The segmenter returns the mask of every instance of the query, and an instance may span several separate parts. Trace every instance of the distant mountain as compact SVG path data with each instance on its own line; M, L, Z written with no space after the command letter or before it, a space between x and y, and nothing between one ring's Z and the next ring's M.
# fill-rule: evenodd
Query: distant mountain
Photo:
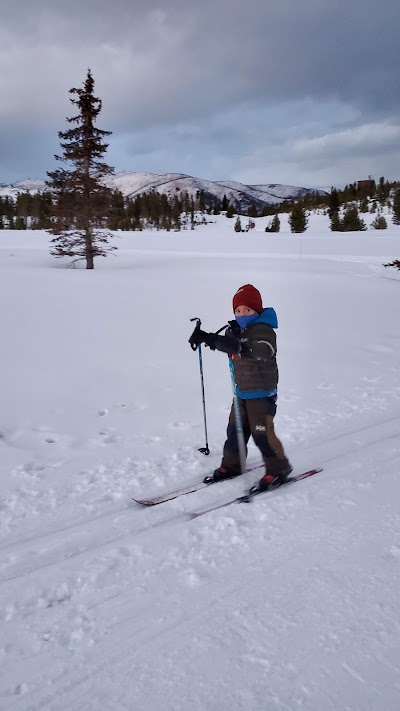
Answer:
M150 173L130 172L124 171L107 178L105 182L110 188L117 189L127 197L134 197L142 193L153 190L171 197L183 191L195 197L198 192L203 190L207 200L214 199L222 200L224 195L237 210L247 210L253 203L259 210L268 205L280 203L286 200L296 199L315 191L308 188L275 184L255 185L248 185L233 181L210 181L178 173L174 173L159 175ZM21 192L37 193L46 189L45 181L38 179L28 179L8 185L0 185L0 196L9 196L15 198ZM318 190L318 194L326 194L325 190Z
M28 179L13 183L8 185L0 182L0 197L4 197L8 196L15 199L19 193L24 193L28 192L32 194L36 194L38 192L43 192L46 188L44 179Z

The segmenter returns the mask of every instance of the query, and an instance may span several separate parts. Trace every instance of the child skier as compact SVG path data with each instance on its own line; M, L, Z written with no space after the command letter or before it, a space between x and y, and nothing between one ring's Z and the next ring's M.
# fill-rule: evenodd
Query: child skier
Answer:
M247 284L238 289L233 298L234 321L230 321L225 335L204 332L197 326L189 341L193 348L203 343L212 350L216 349L227 354L231 360L244 436L246 445L251 435L261 452L265 466L265 473L259 483L262 490L284 482L291 472L292 468L286 456L281 442L275 434L274 419L276 412L278 373L276 358L277 347L275 329L279 326L274 308L263 308L261 294L254 286ZM235 477L241 474L240 458L234 409L232 404L227 430L227 438L224 446L221 466L215 470L212 477L215 482Z

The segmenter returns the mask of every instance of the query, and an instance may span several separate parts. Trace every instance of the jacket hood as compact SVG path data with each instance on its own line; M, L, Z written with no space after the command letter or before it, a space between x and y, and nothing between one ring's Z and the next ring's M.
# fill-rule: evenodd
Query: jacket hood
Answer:
M278 328L278 320L277 315L273 307L266 307L255 322L256 323L262 323L266 324L275 329Z

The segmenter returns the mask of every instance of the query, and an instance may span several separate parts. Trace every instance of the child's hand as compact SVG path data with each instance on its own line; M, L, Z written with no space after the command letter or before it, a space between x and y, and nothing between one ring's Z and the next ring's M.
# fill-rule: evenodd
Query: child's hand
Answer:
M196 350L198 346L203 343L207 346L214 350L215 350L215 346L216 334L210 333L205 332L199 328L195 328L189 340L189 342L193 350Z
M235 320L230 320L232 321L228 321L229 327L231 332L234 336L239 337L241 332L241 329L237 321Z

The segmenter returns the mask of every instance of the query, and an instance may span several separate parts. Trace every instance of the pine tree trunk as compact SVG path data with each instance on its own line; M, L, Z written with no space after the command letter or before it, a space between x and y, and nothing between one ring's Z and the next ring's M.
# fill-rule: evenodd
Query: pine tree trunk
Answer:
M91 228L87 227L85 231L85 242L86 264L86 269L94 269L93 249L92 244L92 239Z
M86 187L85 192L85 204L84 208L86 212L85 223L85 241L86 263L86 269L94 269L93 246L92 226L90 218L90 201L91 197L89 188L90 166L90 160L88 155L85 160L85 167L84 167Z

